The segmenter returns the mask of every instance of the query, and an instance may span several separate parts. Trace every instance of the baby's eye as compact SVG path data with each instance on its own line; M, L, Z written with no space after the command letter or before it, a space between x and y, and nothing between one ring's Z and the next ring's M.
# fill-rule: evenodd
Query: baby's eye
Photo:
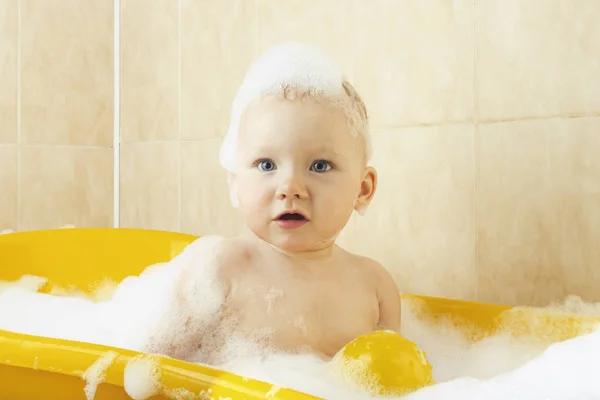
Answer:
M332 168L332 164L327 161L323 160L316 160L311 166L311 171L317 172L318 173L322 173L326 172Z
M275 163L271 160L260 160L257 164L258 168L263 172L268 172L272 171L276 169Z

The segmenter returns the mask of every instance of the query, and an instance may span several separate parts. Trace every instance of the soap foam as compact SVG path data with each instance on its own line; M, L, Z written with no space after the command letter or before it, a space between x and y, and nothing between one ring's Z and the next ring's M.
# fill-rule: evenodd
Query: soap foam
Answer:
M272 93L292 98L297 94L307 94L318 100L326 100L329 105L341 108L348 118L349 130L354 135L360 134L364 136L367 160L371 157L371 148L366 111L353 87L348 83L336 62L317 46L309 43L290 42L271 47L250 66L233 102L232 107L230 124L219 153L219 159L222 166L231 172L235 172L237 139L240 122L243 112L250 103ZM236 201L232 198L234 205Z
M124 388L127 394L134 400L142 400L160 394L161 387L159 370L157 361L148 356L141 356L131 359L126 365L124 373Z
M478 399L503 400L522 399L543 400L600 399L600 382L596 376L600 366L600 331L586 334L563 342L554 344L532 337L517 338L507 333L498 334L473 343L448 322L435 323L419 319L417 310L410 305L404 306L402 317L403 335L416 343L426 352L428 360L433 366L434 378L437 384L417 391L401 398L415 400L452 399ZM310 354L290 355L273 353L261 357L249 355L233 358L220 367L237 374L287 387L326 399L366 400L374 398L366 392L343 382L330 363ZM600 316L600 311L590 315L589 310L600 310L600 304L586 304L571 296L563 306L553 304L548 310L567 312L576 310L587 315Z
M203 238L188 246L181 255L170 262L152 266L138 276L129 277L118 285L111 299L104 301L93 301L94 297L68 297L34 292L46 282L44 278L25 276L19 281L4 285L0 295L0 329L36 335L82 341L142 351L147 344L148 330L183 335L181 320L193 315L196 319L218 313L222 295L219 286L214 284L214 271L200 266L202 255L220 242L215 238ZM434 379L439 383L402 398L419 400L436 399L583 399L600 398L600 380L596 378L600 367L600 332L594 332L595 325L580 325L582 336L557 344L531 337L517 338L505 333L489 337L473 344L448 322L434 322L421 319L418 308L410 304L403 304L402 334L425 351L433 369ZM221 356L213 364L228 371L325 398L354 400L371 399L370 395L346 384L328 362L312 354L280 354L266 349L259 340L249 343L240 335L209 331L211 326L193 325L203 335L219 336L223 341ZM159 391L175 398L193 398L194 394L182 388L160 388L160 375L152 358L142 357L134 359L125 369L125 388L132 398L141 399ZM184 269L196 265L183 291L195 301L193 310L186 309L169 316L167 304L173 301L177 278ZM568 297L563 304L552 304L546 311L600 316L600 304L588 304L575 297ZM86 395L93 397L97 384L103 380L106 369L115 358L110 351L83 375L87 382ZM268 337L272 332L266 329L256 336ZM196 363L206 359L207 355L197 354ZM530 324L536 328L536 320Z
M22 276L16 281L12 282L0 281L0 292L4 289L9 288L16 286L20 287L32 292L36 292L40 290L47 282L47 278L27 274Z
M213 336L211 321L216 320L224 298L223 288L218 282L212 259L216 253L214 249L218 246L222 238L214 236L206 236L187 246L182 253L170 262L152 266L139 275L126 278L119 286L112 299L106 303L112 314L118 316L118 324L116 328L120 333L120 347L141 351L163 353L168 350L171 356L179 359L188 354L191 360L205 361L213 356L209 353L215 350L208 346L202 346L198 353L191 354L203 337Z
M201 333L203 327L195 321L204 321L217 312L223 299L222 287L216 283L215 271L205 266L211 264L209 259L203 259L220 240L213 237L204 237L187 246L184 251L170 262L151 266L138 276L127 277L115 288L99 287L113 296L100 302L99 295L86 296L81 292L70 296L71 291L58 288L53 289L61 295L34 292L44 280L26 276L15 282L5 282L0 287L0 329L34 335L94 343L137 351L144 351L151 345L150 340L176 340L188 334L186 329L195 329ZM178 302L190 301L187 307L176 307ZM191 318L193 323L186 327L186 321ZM183 272L188 279L181 279Z
M82 377L87 382L84 388L84 392L87 400L94 400L98 385L104 381L106 376L106 372L119 354L113 351L109 351L102 356L84 372Z

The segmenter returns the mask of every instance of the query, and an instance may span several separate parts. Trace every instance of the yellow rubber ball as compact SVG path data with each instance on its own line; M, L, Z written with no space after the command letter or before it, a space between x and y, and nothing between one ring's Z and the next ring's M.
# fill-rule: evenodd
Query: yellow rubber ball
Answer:
M332 361L341 373L343 379L366 390L373 396L401 396L434 383L432 369L423 351L414 343L395 332L382 330L360 336L348 344L338 352Z

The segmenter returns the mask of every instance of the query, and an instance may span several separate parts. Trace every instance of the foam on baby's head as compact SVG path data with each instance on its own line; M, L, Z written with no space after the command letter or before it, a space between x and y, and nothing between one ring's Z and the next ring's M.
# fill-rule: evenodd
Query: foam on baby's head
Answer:
M366 159L369 160L371 151L366 108L356 91L345 78L337 63L318 47L311 44L293 42L272 47L251 65L232 105L230 125L221 148L219 156L221 165L226 169L233 172L235 170L237 145L240 121L245 109L251 102L259 99L266 95L279 95L286 99L308 96L317 100L323 100L332 106L341 108L347 117L350 133L354 135L362 135L365 143Z

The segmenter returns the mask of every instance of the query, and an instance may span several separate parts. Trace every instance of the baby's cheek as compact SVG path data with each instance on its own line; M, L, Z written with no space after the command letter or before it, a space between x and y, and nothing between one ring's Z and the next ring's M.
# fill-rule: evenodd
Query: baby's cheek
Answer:
M330 203L331 213L336 219L340 220L344 220L348 218L351 214L355 204L357 196L357 194L354 188L346 188L337 192L335 196L330 198Z
M247 219L252 220L256 220L261 218L265 214L269 211L268 204L265 200L255 196L250 196L246 198L244 204L243 202L244 213Z
M237 193L240 203L250 208L258 208L268 202L272 197L266 184L254 181L250 179L245 179L240 181L237 188Z
M238 187L236 182L232 182L229 187L229 193L231 206L235 208L239 208L239 194Z
M320 225L324 239L330 240L331 239L335 239L341 232L344 228L352 212L352 204L348 205L348 202L340 201L334 202L332 198L327 207L321 213L321 221Z

